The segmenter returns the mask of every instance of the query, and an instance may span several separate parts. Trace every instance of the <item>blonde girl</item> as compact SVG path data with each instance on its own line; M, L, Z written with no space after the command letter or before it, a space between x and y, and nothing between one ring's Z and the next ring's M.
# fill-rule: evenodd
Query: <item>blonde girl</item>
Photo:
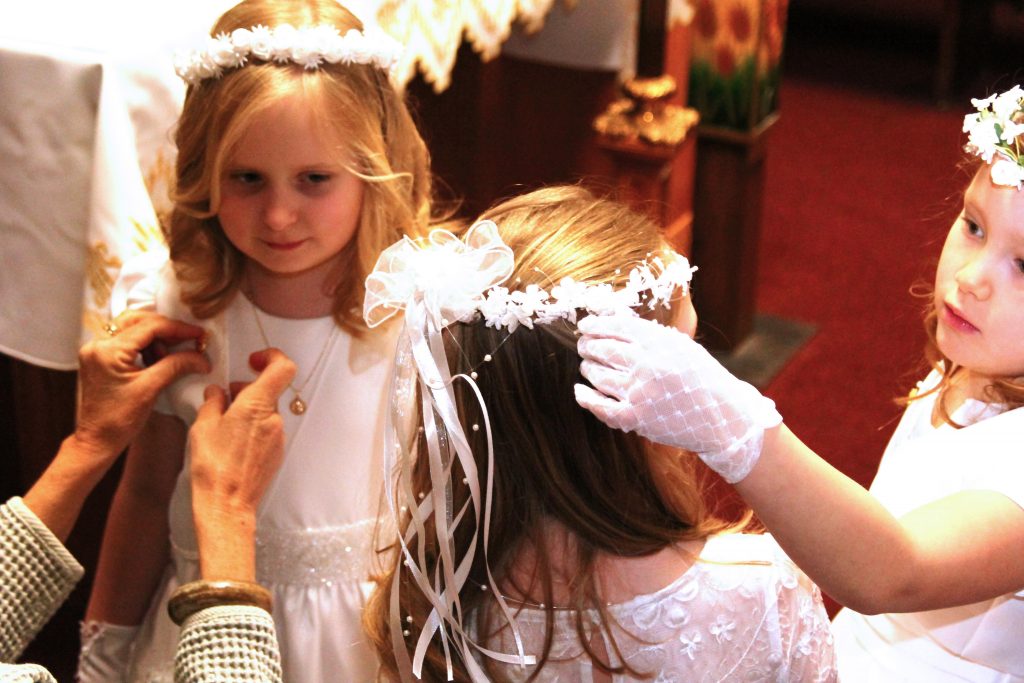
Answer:
M376 660L359 627L378 500L383 402L392 360L393 332L366 329L359 314L364 281L381 249L404 233L418 234L430 217L428 154L400 95L387 80L396 47L388 39L363 32L360 21L333 0L246 0L225 13L214 26L208 46L182 58L177 67L189 86L175 137L178 149L173 211L166 229L171 263L123 271L114 302L199 321L209 333L207 353L213 362L213 375L199 382L180 382L165 393L162 407L132 447L107 526L98 571L83 630L80 676L85 680L168 680L176 629L166 616L166 601L175 588L199 575L186 469L181 469L187 428L202 400L202 384L249 381L247 355L261 347L278 346L297 364L297 376L280 401L287 440L285 463L256 514L258 580L271 590L286 681L365 681L375 676Z
M690 339L627 319L582 322L583 375L602 393L580 386L579 399L606 423L693 450L729 478L790 555L827 592L847 607L834 621L840 673L849 680L1024 682L1024 561L1024 450L1024 233L1024 91L1019 87L974 103L978 111L966 117L967 151L980 157L964 197L963 209L946 236L926 317L932 371L917 387L884 455L870 494L815 455L785 426L769 401L729 374Z
M576 187L544 189L506 202L485 213L457 249L449 237L382 256L365 312L372 321L386 301L406 309L407 368L415 361L418 402L432 395L432 408L413 410L413 459L394 472L394 507L407 547L386 549L390 562L365 617L388 679L444 681L451 665L455 680L737 680L834 680L827 619L817 592L767 536L746 535L706 511L692 460L604 426L576 404L571 389L579 379L574 321L597 309L631 306L662 324L674 324L692 334L696 319L687 291L691 271L685 259L669 252L656 227L646 218ZM454 278L440 285L429 276L440 266ZM393 399L399 408L409 386L398 381ZM451 406L457 406L458 419L440 421ZM436 457L453 461L449 470L438 469ZM451 251L469 261L465 274ZM432 376L456 378L439 388ZM438 355L430 361L424 334ZM463 562L469 571L465 581L458 579ZM481 282L482 270L499 275ZM473 282L461 293L455 282ZM392 262L407 268L396 275ZM458 607L437 607L457 599Z

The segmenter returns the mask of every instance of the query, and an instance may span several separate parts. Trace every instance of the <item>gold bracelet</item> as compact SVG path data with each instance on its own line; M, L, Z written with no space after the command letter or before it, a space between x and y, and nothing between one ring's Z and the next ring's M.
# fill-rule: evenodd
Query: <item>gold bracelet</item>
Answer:
M189 616L209 607L225 605L248 605L258 607L270 612L272 605L271 593L258 583L227 580L210 581L199 580L182 585L174 591L168 603L168 613L173 622L180 626Z

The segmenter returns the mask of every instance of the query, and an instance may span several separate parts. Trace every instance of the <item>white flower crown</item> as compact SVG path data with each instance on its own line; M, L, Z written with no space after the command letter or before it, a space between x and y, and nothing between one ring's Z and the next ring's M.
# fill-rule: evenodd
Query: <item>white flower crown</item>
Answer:
M294 63L312 71L324 63L374 65L389 73L398 59L403 48L397 41L380 31L364 32L352 29L343 35L333 26L324 24L312 27L296 28L288 24L281 24L274 28L258 25L248 29L242 28L207 39L205 47L175 55L175 71L186 83L193 85L207 78L219 78L224 70L243 66L252 58L280 63Z
M976 99L970 100L979 112L965 116L963 130L970 135L964 150L980 157L991 166L990 171L993 182L1000 185L1015 187L1019 190L1024 186L1024 152L1020 138L1024 133L1024 89L1017 85L1006 92L980 100Z
M469 322L481 315L488 326L513 332L521 325L533 330L534 325L563 320L575 323L578 309L600 315L620 314L637 315L636 308L653 309L660 305L669 305L680 289L686 295L695 270L685 257L676 254L666 263L658 256L647 255L649 259L630 269L626 285L616 290L611 284L579 282L566 276L550 292L533 283L522 290L511 291L502 285L514 270L514 254L501 239L496 225L490 221L481 221L472 226L462 241L448 230L434 229L425 241L417 242L407 237L383 251L367 281L363 315L369 327L376 327L410 305L422 303L438 330L454 322Z
M566 320L574 323L581 308L595 314L637 315L636 309L669 305L680 287L686 294L694 270L683 256L666 254L666 260L651 254L629 272L626 285L616 290L611 284L579 282L566 276L549 292L535 284L512 292L502 285L515 270L514 251L503 242L493 221L482 221L472 226L463 239L444 229L435 229L421 242L405 238L384 250L367 280L363 316L371 329L405 310L405 326L399 336L392 373L390 407L386 423L383 459L386 499L396 528L404 529L396 539L411 585L396 580L390 615L396 659L405 679L421 678L426 647L438 634L442 641L448 670L452 671L452 649L461 657L473 682L490 680L476 658L478 654L510 665L535 666L538 658L526 653L514 613L503 597L488 562L488 541L496 475L503 460L495 450L490 414L478 384L478 372L452 374L443 339L443 329L456 322L470 322L483 317L487 326L509 330ZM469 578L468 569L482 550L487 579L485 586L497 603L515 640L514 653L490 650L467 633L459 600ZM404 627L396 592L410 589L419 590L431 605L411 658L400 635ZM464 425L453 386L464 382L479 408L479 421ZM410 480L414 453L429 467L431 485L427 491L415 491ZM454 463L458 461L469 495L457 510L452 502ZM432 570L413 544L434 542L452 552L441 553ZM454 540L462 522L473 524L468 552L456 557ZM467 433L482 432L484 443L474 446ZM427 446L421 455L416 448L419 433ZM490 352L478 360L483 364L493 360ZM412 400L421 403L418 412L412 408ZM477 457L488 464L480 468Z

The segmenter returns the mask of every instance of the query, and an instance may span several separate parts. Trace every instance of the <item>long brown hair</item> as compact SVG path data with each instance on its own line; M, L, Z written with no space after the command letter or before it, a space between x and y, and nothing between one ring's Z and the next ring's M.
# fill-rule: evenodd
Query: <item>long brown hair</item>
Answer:
M477 373L477 382L491 419L495 458L488 564L503 592L533 597L546 605L547 619L544 652L536 653L542 667L551 650L554 599L553 574L572 557L567 606L575 609L577 633L597 668L609 672L635 672L594 652L585 633L586 610L597 610L602 628L611 636L609 617L597 586L595 562L600 556L647 556L677 542L705 537L735 526L708 515L691 457L659 449L639 437L611 429L577 405L572 386L581 381L574 325L564 322L518 328L514 333L490 328L482 321L449 326L446 344L452 373ZM548 290L563 277L623 285L632 266L667 247L653 222L616 203L596 198L578 186L540 190L500 204L481 216L498 224L501 236L515 253L516 267L509 281L514 290L537 284ZM405 645L415 644L431 607L391 547L383 549L386 567L363 620L383 662L385 677L398 676L389 626L391 587L397 571L402 627L410 631ZM486 640L495 633L495 603L490 593L479 589L488 582L482 554L478 548L467 585L459 596L464 615L473 615L479 639ZM424 680L446 680L446 665L439 639L434 637L424 665ZM482 423L477 399L457 383L456 398L463 426ZM421 436L411 478L414 492L431 490L424 440ZM431 575L438 560L437 541L429 521L427 534L415 536L412 553L424 552ZM484 430L467 429L481 482L488 476ZM457 466L453 475L452 507L458 511L470 493ZM553 550L543 539L551 524L566 531L571 545ZM462 525L454 540L456 558L464 555L475 531L470 523ZM527 552L531 558L533 578L521 586L517 564ZM672 482L660 481L655 469L672 458ZM468 680L464 665L453 656L457 680ZM662 308L653 315L665 323L672 317L672 311ZM409 523L408 514L401 522L403 532Z
M364 282L381 250L405 234L420 234L430 219L430 190L429 155L400 93L396 92L384 71L372 65L324 64L312 71L299 66L251 59L249 64L189 86L175 136L178 151L173 196L174 205L166 231L175 272L182 284L183 299L197 317L207 318L223 310L238 290L246 257L227 239L218 221L219 187L223 166L254 117L276 102L298 92L306 96L322 130L337 143L336 152L366 184L357 234L338 257L339 278L332 312L340 327L359 335L365 328L360 316ZM330 24L343 34L350 29L362 29L361 21L334 0L245 0L225 13L211 31L211 36L261 24L272 27L287 23L297 27Z

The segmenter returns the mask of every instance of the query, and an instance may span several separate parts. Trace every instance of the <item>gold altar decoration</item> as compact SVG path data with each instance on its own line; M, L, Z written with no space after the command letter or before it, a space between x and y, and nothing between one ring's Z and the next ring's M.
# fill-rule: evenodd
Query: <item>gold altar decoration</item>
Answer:
M594 120L594 128L598 133L616 138L635 139L657 145L675 146L682 142L693 127L698 123L700 116L696 110L672 104L668 101L676 92L676 83L672 76L666 74L657 77L630 79L623 84L623 91L626 96L613 102L608 109Z

